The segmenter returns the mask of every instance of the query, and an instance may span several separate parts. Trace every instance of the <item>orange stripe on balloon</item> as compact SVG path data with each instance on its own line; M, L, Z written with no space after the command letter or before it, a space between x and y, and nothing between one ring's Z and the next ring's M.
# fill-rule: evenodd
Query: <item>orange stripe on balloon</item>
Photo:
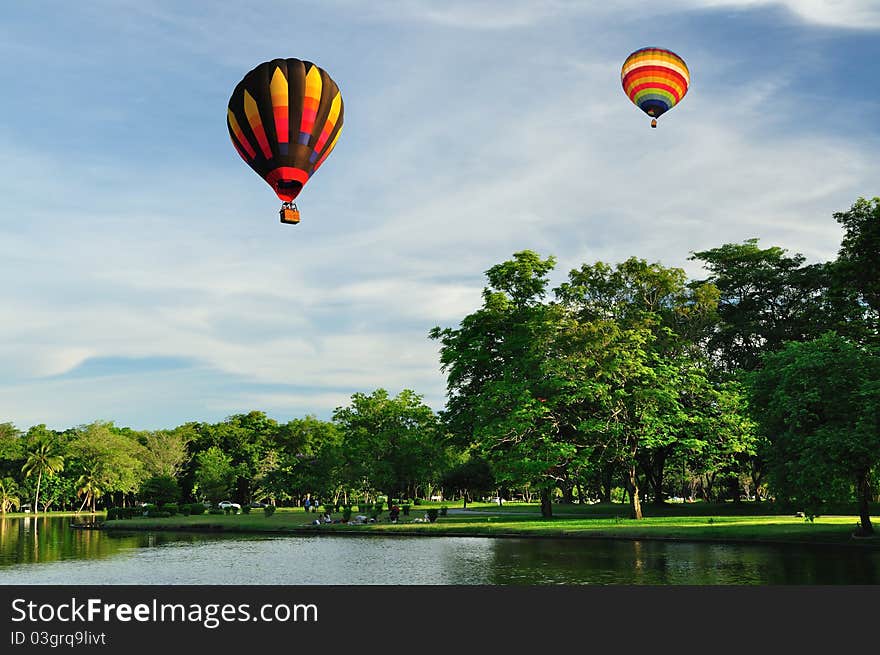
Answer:
M312 174L314 174L331 153L335 147L338 140L341 134L342 129L341 126L336 135L330 143L323 155L316 163L313 169Z
M241 147L245 150L252 160L255 156L256 152L242 131L234 114L228 108L228 112L227 116L229 125Z
M268 142L256 102L249 92L245 89L244 94L244 108L247 119L253 132L257 139L263 154L266 159L272 159L272 152Z
M313 151L320 153L327 141L334 128L340 112L341 106L341 95L338 91L332 102L328 116L318 140Z

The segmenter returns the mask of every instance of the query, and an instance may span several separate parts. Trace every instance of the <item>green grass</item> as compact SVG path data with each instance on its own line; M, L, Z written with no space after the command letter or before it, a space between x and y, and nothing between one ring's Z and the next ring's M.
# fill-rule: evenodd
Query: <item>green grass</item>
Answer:
M155 530L306 534L380 534L436 536L535 537L650 539L739 543L754 542L781 542L827 544L855 544L866 547L880 547L880 536L867 540L854 540L851 536L858 517L850 515L819 516L812 522L791 515L750 513L736 513L725 505L694 504L690 506L645 507L646 518L637 521L626 518L628 511L625 505L599 506L554 506L554 519L542 519L536 504L506 504L503 508L487 503L469 504L467 512L454 512L431 523L414 522L430 505L413 506L410 516L402 516L398 524L389 523L386 511L379 522L365 525L337 524L311 525L312 521L321 514L305 513L300 509L280 508L273 516L267 517L259 509L247 514L182 516L160 519L141 518L105 522L105 528L124 530Z

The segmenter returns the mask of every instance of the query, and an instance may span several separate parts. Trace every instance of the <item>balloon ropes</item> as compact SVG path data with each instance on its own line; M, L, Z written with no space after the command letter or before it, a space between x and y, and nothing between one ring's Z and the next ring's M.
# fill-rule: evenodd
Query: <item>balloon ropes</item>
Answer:
M280 214L282 223L297 224L300 220L299 212L294 201L304 186L320 167L336 146L343 124L343 102L339 88L326 71L309 61L287 58L263 62L246 74L233 91L228 104L227 123L233 145L243 160L270 185L282 202Z
M622 65L621 78L623 90L633 103L652 118L651 127L656 128L658 118L678 104L687 92L690 82L689 70L683 59L670 50L654 47L647 47L635 51L628 56Z

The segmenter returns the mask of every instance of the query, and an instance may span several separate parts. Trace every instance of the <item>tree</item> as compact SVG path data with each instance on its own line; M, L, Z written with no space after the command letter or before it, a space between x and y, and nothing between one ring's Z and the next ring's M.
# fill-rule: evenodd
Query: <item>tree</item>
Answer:
M34 512L38 511L39 503L40 486L44 475L52 475L64 470L64 457L59 453L55 444L44 441L39 441L27 453L27 458L22 470L25 477L37 476L37 482L34 500Z
M511 259L486 270L487 285L483 291L483 307L462 319L457 328L433 328L430 337L441 342L440 356L441 370L447 374L447 404L443 417L450 430L459 437L462 446L473 445L475 452L490 463L494 475L500 484L515 486L533 485L540 490L542 516L552 517L551 492L578 452L571 442L571 425L559 423L552 412L554 383L548 365L555 347L554 340L563 316L557 307L544 303L549 274L555 264L555 257L542 259L536 252L526 250L515 253Z
M763 367L750 376L750 393L757 420L770 443L771 482L779 497L791 500L813 515L818 514L827 502L855 496L860 518L860 531L865 534L873 533L869 510L871 472L880 462L880 352L855 344L834 333L828 333L815 340L802 343L792 342L776 353L770 353L763 358Z
M197 467L196 472L196 482L199 494L215 505L227 496L235 481L236 473L231 458L216 446L212 446L196 456Z
M145 476L143 462L143 448L138 441L137 434L123 428L118 428L111 422L96 421L76 429L74 437L68 445L69 458L75 462L81 474L91 479L96 488L100 488L103 493L121 493L123 497L136 492Z
M187 424L171 430L161 430L141 433L138 439L143 448L139 452L146 474L153 476L164 476L177 477L182 471L190 456L188 445L195 437L193 425Z
M438 441L437 416L413 390L405 389L393 398L381 387L370 394L353 393L349 406L336 408L332 416L342 435L341 446L349 483L355 487L360 483L371 489L384 492L389 502L415 483L429 479L437 474L442 449Z
M575 367L568 383L579 399L574 409L581 417L582 425L592 425L594 448L598 445L602 461L599 469L618 468L624 472L633 518L640 518L638 469L642 470L654 489L655 502L662 503L665 463L688 441L687 434L697 424L696 417L712 395L701 345L716 323L718 290L709 282L687 284L685 271L632 257L612 267L601 261L569 272L568 280L555 290L556 296L573 318L572 345L568 358Z
M693 284L712 283L720 292L717 311L720 321L707 340L706 347L716 365L725 373L758 368L763 353L779 349L786 341L800 341L818 336L832 319L825 310L824 294L828 284L828 272L825 264L805 265L805 257L800 254L788 255L786 250L778 247L760 248L757 239L749 239L740 244L725 244L717 248L693 253L690 259L701 261L710 274L708 278Z
M0 513L5 513L11 509L16 509L20 508L21 502L18 485L13 478L8 477L0 479Z
M154 475L144 481L140 488L139 495L145 502L160 505L175 503L180 499L181 493L181 489L174 477L167 475Z
M80 513L88 503L90 506L92 515L96 512L95 501L102 496L104 492L101 486L102 483L99 477L93 472L87 471L76 480L77 496L84 499L79 509Z
M850 308L847 334L860 341L871 340L876 346L880 324L880 196L869 200L860 197L847 212L836 212L833 217L844 227L844 234L833 271L836 284L833 289L837 300L848 299L846 305Z

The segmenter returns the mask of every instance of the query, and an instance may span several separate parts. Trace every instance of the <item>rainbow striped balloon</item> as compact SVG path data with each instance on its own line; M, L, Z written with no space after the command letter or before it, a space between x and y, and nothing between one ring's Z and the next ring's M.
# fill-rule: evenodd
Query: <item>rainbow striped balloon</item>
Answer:
M670 50L654 47L646 47L635 51L626 58L621 71L621 80L624 91L633 103L652 118L652 127L656 127L656 119L676 105L687 93L690 81L690 73L683 59Z

